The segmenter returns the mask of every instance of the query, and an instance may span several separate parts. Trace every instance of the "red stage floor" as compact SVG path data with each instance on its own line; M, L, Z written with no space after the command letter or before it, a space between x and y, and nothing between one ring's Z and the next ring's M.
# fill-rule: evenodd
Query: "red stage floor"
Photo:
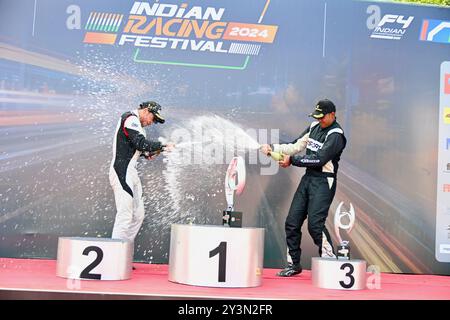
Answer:
M33 293L71 294L72 299L78 295L82 298L91 295L103 295L103 298L118 296L155 299L272 299L329 300L362 299L366 300L417 299L429 299L450 300L450 276L415 275L381 274L381 289L354 291L328 290L314 287L311 280L311 272L307 270L300 275L289 278L280 278L275 275L278 270L272 269L265 269L263 273L263 281L262 286L254 288L214 288L191 286L173 283L168 281L168 265L134 264L138 270L133 271L132 279L124 281L100 281L90 280L80 281L80 288L69 289L75 284L72 280L56 277L56 260L18 259L0 258L0 296L4 299L21 299L20 293Z

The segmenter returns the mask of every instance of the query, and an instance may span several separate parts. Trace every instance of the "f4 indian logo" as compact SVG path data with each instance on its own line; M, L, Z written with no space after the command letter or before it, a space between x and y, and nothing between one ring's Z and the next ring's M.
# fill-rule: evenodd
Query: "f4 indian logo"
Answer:
M450 44L450 21L437 20L427 19L423 19L419 40L426 41L434 42Z
M403 15L385 14L376 26L370 37L373 38L383 39L400 40L405 34L407 29L413 21L414 16L405 17Z

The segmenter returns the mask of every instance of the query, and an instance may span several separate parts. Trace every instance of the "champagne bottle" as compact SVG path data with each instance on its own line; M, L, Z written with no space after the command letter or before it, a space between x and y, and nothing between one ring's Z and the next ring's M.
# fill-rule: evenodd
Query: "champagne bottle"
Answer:
M280 161L284 159L284 154L280 152L276 152L272 151L268 154L276 161Z

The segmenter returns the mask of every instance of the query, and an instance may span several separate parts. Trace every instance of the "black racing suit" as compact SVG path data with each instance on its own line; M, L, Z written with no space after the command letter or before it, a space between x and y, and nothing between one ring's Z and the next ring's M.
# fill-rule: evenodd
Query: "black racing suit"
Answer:
M116 206L117 212L112 234L112 238L130 241L134 241L144 219L144 206L142 196L142 186L136 168L137 159L141 156L142 152L153 152L162 149L163 145L160 142L147 140L145 131L142 126L139 119L138 110L123 113L118 122L113 141L113 157L110 168L109 175L109 180L114 192Z
M325 222L328 215L328 211L334 197L336 189L336 178L340 157L346 145L346 140L343 130L335 120L329 127L321 129L319 122L314 122L301 134L299 138L288 144L273 144L273 151L291 155L291 162L293 166L306 167L306 173L302 178L293 198L285 224L286 240L288 248L293 264L300 264L301 252L301 228L308 215L308 230L314 242L319 248L319 255L323 257L335 257L331 237L325 226ZM306 148L306 155L296 154Z

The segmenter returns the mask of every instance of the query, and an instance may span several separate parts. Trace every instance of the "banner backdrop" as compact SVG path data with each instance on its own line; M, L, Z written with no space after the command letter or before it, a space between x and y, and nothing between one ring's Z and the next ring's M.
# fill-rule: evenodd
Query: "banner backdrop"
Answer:
M152 1L24 0L18 1L0 0L0 257L56 258L57 237L66 236L111 237L116 208L108 178L114 132L121 113L137 108L141 101L156 100L162 105L166 124L149 126L147 136L152 139L162 137L179 145L178 150L150 161L139 161L138 168L143 185L146 216L135 243L135 260L153 263L168 263L170 224L175 223L222 224L222 211L226 208L224 181L226 168L234 155L245 156L247 173L245 190L235 200L235 210L243 211L243 226L266 228L264 267L281 268L286 262L284 223L293 195L305 170L293 167L282 169L272 160L248 145L293 140L311 123L308 116L319 99L328 98L336 103L338 120L344 129L348 142L340 163L337 192L327 221L328 230L333 230L333 217L339 204L347 211L352 205L356 213L356 225L350 236L353 258L361 258L384 272L450 274L450 103L449 8L444 8L343 0L232 0ZM304 224L303 243L303 268L310 268L310 258L318 254Z

